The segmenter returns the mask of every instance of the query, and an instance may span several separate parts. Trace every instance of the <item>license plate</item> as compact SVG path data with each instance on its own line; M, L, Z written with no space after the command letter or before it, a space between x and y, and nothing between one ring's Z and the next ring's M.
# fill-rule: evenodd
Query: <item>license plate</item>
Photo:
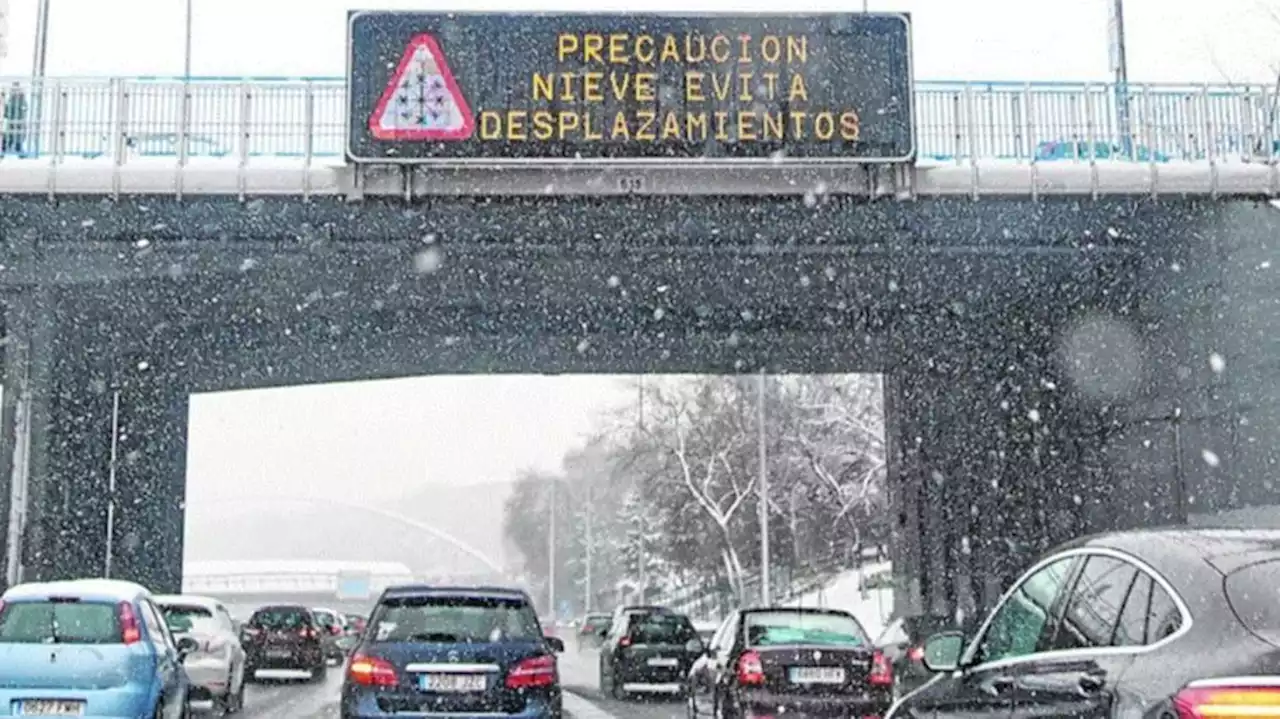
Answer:
M793 683L812 684L842 684L845 680L844 668L836 667L791 667L790 672L790 678Z
M58 700L27 700L21 702L19 711L20 715L37 716L82 716L84 712L84 703L80 701Z
M678 660L674 658L652 658L647 661L648 666L657 667L674 667L678 666Z
M291 656L291 652L288 650L268 650L266 655L270 658L288 658Z
M423 674L419 682L422 690L432 692L483 692L486 688L486 674Z

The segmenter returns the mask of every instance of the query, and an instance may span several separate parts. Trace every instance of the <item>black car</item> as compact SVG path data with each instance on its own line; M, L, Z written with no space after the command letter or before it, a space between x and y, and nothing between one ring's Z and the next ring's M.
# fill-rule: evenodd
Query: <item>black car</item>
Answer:
M603 694L619 699L638 692L677 694L684 689L686 675L694 662L702 654L703 644L694 626L687 616L668 611L640 611L623 612L611 628L600 649L599 674L600 689Z
M969 636L975 628L973 620L958 622L952 617L940 615L908 615L895 618L888 624L874 643L889 659L893 667L896 691L902 695L917 688L933 676L933 672L925 668L922 662L924 654L924 643L931 635L945 631L958 630Z
M309 608L299 605L271 605L257 609L241 629L241 642L246 654L245 665L245 679L253 679L258 670L298 670L310 672L312 681L322 682L327 672L327 660L322 627Z
M561 639L545 636L528 595L521 590L489 587L439 587L414 585L386 588L370 617L368 628L352 652L341 693L340 718L347 719L401 715L508 716L517 719L561 719L562 697L556 653L564 650Z
M768 607L735 611L721 624L705 653L689 671L687 711L689 718L742 719L748 717L799 716L882 717L893 702L892 666L885 655L873 647L860 622L850 613L833 609L782 607Z
M968 719L1066 716L1088 718L1140 716L1178 718L1280 716L1280 601L1280 532L1265 530L1206 530L1178 529L1111 533L1078 540L1051 552L1019 578L968 643L959 632L943 632L926 640L924 662L940 674L896 705L892 716Z

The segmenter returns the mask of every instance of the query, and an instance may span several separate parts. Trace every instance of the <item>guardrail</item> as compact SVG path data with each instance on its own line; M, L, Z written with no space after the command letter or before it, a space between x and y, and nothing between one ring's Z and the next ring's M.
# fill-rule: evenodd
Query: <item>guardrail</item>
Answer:
M775 567L770 578L772 603L780 603L790 601L821 588L842 572L884 560L884 554L878 548L868 547L857 551L837 550L792 568ZM738 603L728 582L710 586L692 586L655 597L651 600L702 620L717 620ZM750 605L760 597L761 577L757 571L743 578L743 600Z
M1044 161L1085 159L1159 161L1277 157L1277 94L1273 88L1250 86L1131 85L1125 88L1099 83L918 82L916 92L917 147L920 160L960 161L982 159ZM292 158L303 161L344 156L346 103L344 81L338 78L49 78L34 86L29 79L0 80L5 107L0 154L32 158L106 158L122 163L135 156L252 158L259 157ZM1128 107L1129 132L1117 126L1120 106Z

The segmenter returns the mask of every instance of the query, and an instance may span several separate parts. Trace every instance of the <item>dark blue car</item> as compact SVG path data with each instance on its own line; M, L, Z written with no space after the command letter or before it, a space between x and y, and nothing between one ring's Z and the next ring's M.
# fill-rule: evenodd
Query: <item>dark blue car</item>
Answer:
M565 649L560 639L544 636L529 596L521 590L485 587L398 586L385 589L350 660L342 688L341 715L342 719L447 715L455 717L504 715L516 719L561 719L561 691L555 654Z

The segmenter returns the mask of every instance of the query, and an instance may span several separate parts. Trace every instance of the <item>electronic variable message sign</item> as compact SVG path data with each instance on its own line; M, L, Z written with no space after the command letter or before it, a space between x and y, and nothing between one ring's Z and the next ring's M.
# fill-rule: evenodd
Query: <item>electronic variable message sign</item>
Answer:
M380 12L355 11L349 15L348 101L349 111L347 154L351 161L381 163L435 163L641 160L664 164L706 160L904 162L914 159L913 104L909 17L897 14L745 15L588 15Z

